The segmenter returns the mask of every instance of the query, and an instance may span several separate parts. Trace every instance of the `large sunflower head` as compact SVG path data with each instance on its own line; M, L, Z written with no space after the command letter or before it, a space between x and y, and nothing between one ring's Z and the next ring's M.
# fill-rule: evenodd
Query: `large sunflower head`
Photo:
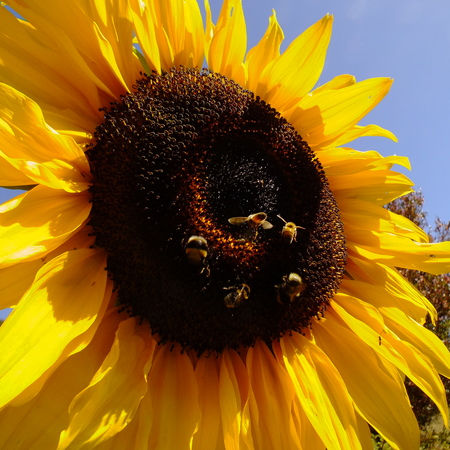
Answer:
M369 423L396 449L418 448L419 431L402 381L406 375L437 404L447 424L447 403L439 373L449 376L449 357L444 345L422 325L427 314L436 317L433 306L398 273L397 267L440 273L450 269L450 243L430 244L425 233L408 220L383 208L386 203L411 191L412 181L391 169L396 164L410 168L406 158L354 150L345 145L360 136L396 137L380 126L357 124L387 94L392 81L386 77L358 81L344 74L316 88L331 34L332 17L328 15L301 34L281 53L283 33L273 12L266 32L257 45L247 51L245 20L240 0L225 0L217 22L213 22L207 1L205 22L196 0L89 0L28 2L10 0L0 7L0 185L26 188L26 192L0 206L0 307L15 307L0 331L0 394L1 448L276 449L371 449Z

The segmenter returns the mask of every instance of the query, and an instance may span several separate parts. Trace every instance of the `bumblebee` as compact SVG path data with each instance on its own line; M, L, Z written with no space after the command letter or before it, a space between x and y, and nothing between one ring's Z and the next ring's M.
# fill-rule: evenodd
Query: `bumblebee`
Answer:
M263 212L258 212L250 215L246 217L232 217L228 219L228 222L233 225L241 225L247 223L255 230L255 237L257 234L259 226L265 229L270 229L274 226L269 222L267 220L267 214Z
M290 274L282 277L282 281L280 285L276 285L275 287L277 290L277 302L281 304L292 303L297 299L306 288L306 284L302 280L301 276L296 273L292 272Z
M185 250L186 256L190 264L198 266L203 265L205 261L208 254L208 247L206 239L201 236L192 235L194 236L190 236L185 246Z
M244 283L239 286L234 286L223 289L228 290L233 290L224 297L224 303L227 308L235 308L239 306L243 302L249 298L250 292L250 287Z
M285 224L282 229L281 234L283 239L290 244L294 241L296 241L297 233L297 229L304 229L306 228L297 225L293 222L288 222L278 215L277 217L281 219Z

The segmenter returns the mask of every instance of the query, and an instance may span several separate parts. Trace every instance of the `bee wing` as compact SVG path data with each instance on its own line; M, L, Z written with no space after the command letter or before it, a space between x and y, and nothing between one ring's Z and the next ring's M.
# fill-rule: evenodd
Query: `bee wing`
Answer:
M269 229L273 228L273 225L269 222L268 221L264 221L261 226L264 228L262 229Z
M247 217L233 217L228 219L228 222L233 225L240 225L245 223L249 221L249 218Z
M260 222L264 221L267 217L267 214L263 212L257 212L259 213L250 214L248 218L256 222Z

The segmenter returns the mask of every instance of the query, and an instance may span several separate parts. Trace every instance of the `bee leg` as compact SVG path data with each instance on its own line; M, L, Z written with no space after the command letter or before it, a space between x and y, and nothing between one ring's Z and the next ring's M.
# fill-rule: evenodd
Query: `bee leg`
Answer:
M210 269L208 264L206 264L206 266L205 264L200 272L200 275L203 275L208 278L210 277Z

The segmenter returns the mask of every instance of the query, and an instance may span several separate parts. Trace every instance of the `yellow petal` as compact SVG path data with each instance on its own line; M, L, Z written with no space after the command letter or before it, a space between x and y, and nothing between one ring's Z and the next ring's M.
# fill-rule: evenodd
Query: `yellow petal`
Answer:
M115 434L113 438L101 442L97 445L95 445L95 450L121 450L129 448L135 449L138 448L147 449L146 444L142 447L138 447L137 441L139 432L139 427L140 423L137 417L139 409L134 418L123 430L116 434ZM84 448L90 448L89 445ZM76 446L71 448L77 448Z
M209 52L209 48L214 34L215 25L212 20L212 15L209 0L204 0L204 4L206 20L205 29L205 54L207 58L207 56Z
M152 398L148 388L147 392L141 400L137 411L134 418L121 432L114 436L114 438L103 442L94 448L100 450L122 450L126 448L130 448L142 450L147 450L149 447L150 436L153 418Z
M322 147L326 145L329 146L333 146L337 147L348 143L358 138L362 137L375 136L384 137L393 140L394 142L398 142L397 138L392 132L381 127L377 125L372 124L370 125L362 126L356 125L351 128L337 138L332 140L329 142L320 144Z
M53 259L40 269L32 286L0 330L0 382L3 388L0 392L0 406L5 405L38 380L45 373L49 376L56 367L56 363L76 348L80 349L88 344L93 333L86 333L92 326L104 307L106 279L104 252L88 249L67 252Z
M410 311L418 318L422 318L426 315L427 311L422 304L418 304L407 297L407 292L397 288L397 285L390 283L387 279L385 285L383 285L368 283L357 280L344 280L341 285L341 291L349 294L355 297L360 298L378 308L384 306L400 306Z
M429 237L421 228L405 217L394 213L382 207L366 201L362 201L358 199L341 199L339 205L346 234L351 241L352 239L352 231L364 229L371 230L403 236L421 242L429 242Z
M39 268L51 259L66 251L81 248L88 248L92 246L95 239L91 231L88 227L84 227L68 240L47 255L36 260L15 264L11 266L0 269L0 309L14 307L31 285Z
M155 357L152 366L149 376L149 393L152 399L152 409L155 413L153 414L152 429L148 448L157 448L163 450L181 449L188 448L200 417L200 411L198 403L198 397L197 384L195 379L193 366L189 356L175 348L172 352L169 344L161 347Z
M284 114L286 118L296 129L302 137L311 147L338 136L342 134L360 121L366 115L382 100L389 90L393 80L387 78L372 78L340 89L320 92L315 95L305 96L293 110Z
M0 267L6 267L21 261L26 261L39 258L57 247L70 238L77 230L81 228L88 217L91 206L86 193L78 194L70 194L40 186L36 186L32 190L9 201L0 206Z
M22 172L11 165L8 161L1 157L0 158L0 187L8 187L29 186L37 184L34 182L27 176Z
M326 16L310 27L294 40L276 61L272 64L270 72L264 76L267 81L269 91L263 99L279 110L286 110L293 106L312 89L318 80L322 71L329 42L331 37L333 17L328 14Z
M40 183L58 189L64 189L70 192L80 192L88 188L90 170L88 162L83 151L73 139L67 136L60 135L46 124L41 110L35 102L20 92L5 84L0 83L0 156L16 169L22 172L28 178L29 182L23 184L33 184ZM0 174L0 177L8 181L8 172ZM13 171L13 183L15 180L15 171Z
M243 61L246 53L247 40L246 25L241 0L224 0L217 24L214 29L214 34L211 40L207 56L208 67L212 70L228 77L232 79L243 86L245 86L245 74Z
M410 283L395 269L382 264L376 263L351 255L348 261L346 269L354 279L363 282L362 288L365 295L355 295L359 298L369 298L371 303L378 307L385 306L397 306L418 321L423 321L427 313L430 314L432 320L435 321L437 314L436 310L432 304ZM380 297L371 295L367 297L368 289L372 290L373 286L382 286L385 291L384 295ZM353 282L349 284L346 281L345 288L354 292L358 287L358 282ZM365 282L369 282L370 286L365 285Z
M356 418L352 403L345 385L339 373L326 355L314 344L310 340L297 333L292 336L281 338L281 345L283 356L283 361L291 379L303 410L325 445L330 449L352 449L361 448L358 439Z
M117 97L131 90L131 85L128 84L119 68L118 61L115 54L117 47L114 42L112 42L106 37L111 33L104 33L108 30L100 27L97 21L90 26L92 34L95 36L95 41L98 45L99 50L101 66L105 68L108 73L106 76L109 78L107 82L117 93L122 93ZM129 55L133 57L132 36L132 31L130 27L129 35L127 40L129 44ZM134 82L139 76L137 70L135 73ZM137 64L134 62L129 66L136 68ZM110 94L109 89L107 89L107 94ZM116 5L120 4L119 1Z
M110 351L88 386L73 399L69 409L69 426L61 435L59 448L80 448L88 446L95 446L113 437L129 424L134 416L141 400L147 389L146 377L156 343L151 336L148 327L138 324L136 318L130 318L119 324L115 339Z
M394 307L381 307L380 310L388 327L401 339L408 342L428 357L437 371L448 378L450 378L450 354L444 343L432 332L412 319L406 316L404 312L398 308Z
M168 31L168 35L171 40L175 58L171 65L183 65L189 67L201 67L204 59L204 39L203 22L200 10L196 0L178 0L175 2L168 2L160 0L160 19L156 22L167 24L165 27Z
M107 277L104 295L96 317L91 326L81 335L70 344L57 362L53 364L52 369L44 373L36 382L26 389L18 396L10 402L10 405L15 406L21 405L34 398L39 393L49 377L52 375L53 371L57 367L68 358L82 351L90 343L98 328L102 322L108 307L109 306L113 305L116 300L116 296L113 292L113 282Z
M219 389L218 366L218 360L213 357L202 357L198 360L195 371L198 387L200 411L201 415L197 430L193 438L192 445L192 450L200 450L217 447L219 435L219 430L221 422L219 404Z
M357 421L357 428L358 438L361 444L361 448L363 449L367 449L369 450L373 448L372 440L371 435L371 431L368 424L361 415L357 413L356 415Z
M148 449L150 437L153 413L152 406L152 399L147 389L147 393L141 401L139 407L139 409L132 423L123 430L118 437L113 439L112 442L116 450L121 450L129 446L131 442L134 442L135 448L144 450ZM105 445L108 446L109 442L106 442ZM119 436L123 434L125 436Z
M424 243L416 242L406 237L366 230L352 230L351 235L352 240L348 242L348 248L356 254L367 259L377 262L382 262L397 267L420 270L434 274L446 273L450 271L450 242L430 243Z
M385 369L381 360L365 343L355 337L353 333L340 323L332 311L327 311L325 320L315 322L313 328L313 334L319 347L325 352L339 371L358 410L367 421L395 448L413 449L418 447L419 440L419 429L401 378L391 376L390 372Z
M104 84L109 85L105 80L111 80L111 86L117 86L117 91L110 87L109 90L114 91L116 96L119 92L130 91L135 80L139 78L139 73L141 69L133 53L133 45L134 27L128 2L117 2L106 0L93 0L91 2L93 11L87 13L86 16L87 21L94 19L95 23L94 31L98 38L98 44L99 48L95 49L104 59L106 54L108 56L102 65L106 73L108 70L111 74L105 75ZM75 38L75 42L83 42L88 51L92 52L95 47L96 41L87 41L85 36L80 36L80 32L74 30ZM97 57L96 63L98 64L101 59ZM106 44L108 51L104 51ZM98 75L97 67L94 71ZM97 14L97 16L93 14L94 10ZM69 36L73 39L72 35Z
M264 35L257 45L250 49L246 58L246 63L248 74L247 87L249 90L258 94L265 98L265 94L268 90L267 81L262 75L264 71L270 63L277 59L280 54L280 45L284 38L283 32L277 21L275 10L272 10L272 15L269 19L269 25Z
M239 445L239 449L246 450L252 450L256 449L254 441L253 436L254 431L253 430L254 426L252 423L250 413L250 403L251 402L247 401L242 411L241 420L241 433Z
M119 314L115 313L107 315L88 346L80 352L67 358L55 371L46 382L38 396L20 406L8 406L0 412L0 427L2 431L0 435L0 448L11 448L25 450L34 449L48 449L57 448L61 431L68 425L69 421L68 409L73 397L86 387L110 349L118 323ZM26 429L26 434L22 431Z
M356 78L352 75L346 74L342 74L333 78L327 82L313 90L312 93L314 95L324 91L331 90L340 89L344 87L350 86L356 83Z
M371 202L380 205L384 205L397 198L407 194L412 191L413 182L403 174L388 170L369 170L371 169L348 175L331 175L327 177L331 188L338 202L343 199L358 199Z
M33 25L35 42L53 42L53 52L48 51L46 46L38 47L32 54L37 55L42 59L43 67L49 66L53 70L57 70L56 75L50 74L53 84L60 78L69 81L71 92L80 92L83 100L90 102L94 110L107 104L125 92L131 90L132 85L139 76L140 66L133 52L133 28L127 2L111 2L107 0L95 0L87 2L72 2L66 6L56 0L48 0L38 5L31 6L15 0L11 0L9 5ZM49 104L58 100L50 98ZM96 117L102 117L97 110ZM40 98L32 97L37 99L41 105Z
M248 398L248 381L246 369L242 361L237 353L231 350L228 350L223 353L220 366L219 383L220 408L222 421L222 429L224 441L224 446L226 450L239 450L242 440L248 440L248 429L245 424L248 420L248 409L245 408Z
M44 32L39 31L28 22L19 19L2 6L0 10L0 21L2 25L0 33L0 80L16 88L38 102L45 112L54 113L58 115L60 125L65 129L92 130L101 115L97 109L101 106L95 84L90 83L79 64L74 64L73 58L77 53L72 47L63 49L63 40L64 32L60 29L59 39L55 40ZM71 17L73 28L80 25L79 17L73 11L73 1L66 9ZM15 2L10 2L10 6L17 10L21 6ZM46 28L54 27L58 22L54 21ZM51 10L59 5L47 6L47 10ZM52 42L53 46L48 46L47 42ZM96 106L92 105L92 100L96 101ZM55 127L55 123L51 121L51 125ZM27 13L22 10L22 15Z
M410 171L411 167L408 157L392 156L384 157L376 151L358 151L351 148L341 147L338 148L334 147L323 149L319 147L316 149L320 160L327 172L327 175L335 175L335 176L352 174L366 170L384 170L391 169L396 164L406 168Z
M32 261L16 264L12 266L0 269L0 309L11 308L15 306L26 291L31 285L38 270L43 264L40 259Z
M131 2L138 40L150 69L160 72L161 68L165 70L181 65L188 67L201 67L204 57L204 48L205 42L202 17L198 4L196 0L176 0L169 2L162 0L147 3L137 0Z
M299 398L295 398L292 405L292 415L295 425L300 443L299 448L305 450L311 449L318 450L326 450L325 446L316 431L307 417L298 399Z
M438 407L444 419L444 423L448 424L448 408L443 384L436 370L431 362L426 356L413 346L397 337L385 326L381 315L376 308L356 298L341 294L337 294L330 305L336 313L354 333L357 337L361 339L381 356L394 365L416 384L427 396L431 398Z
M12 158L8 156L0 150L0 157L9 163L14 168L26 174L34 182L27 184L40 184L55 189L61 189L71 193L79 193L87 190L90 184L78 170L74 170L71 164L57 159L47 162L39 163L21 158ZM10 180L8 184L12 184ZM87 178L87 173L85 173Z
M156 34L154 13L151 2L148 4L138 0L131 0L130 5L136 32L136 36L150 70L154 70L159 73L161 73L161 63L159 47Z
M253 348L249 348L246 360L251 388L250 395L250 409L254 440L257 448L264 449L298 449L300 445L291 413L291 407L294 397L294 390L288 375L283 367L278 362L265 343L258 341Z

